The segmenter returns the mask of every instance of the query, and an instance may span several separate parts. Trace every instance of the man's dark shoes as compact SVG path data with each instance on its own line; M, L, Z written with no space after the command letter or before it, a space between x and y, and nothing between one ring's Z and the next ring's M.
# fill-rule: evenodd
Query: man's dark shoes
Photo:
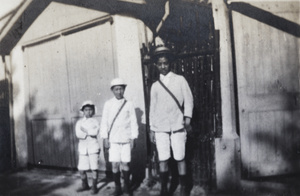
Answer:
M167 187L162 186L161 188L160 195L161 196L168 196L169 195Z
M121 186L116 186L115 189L114 193L113 191L113 196L118 196L122 195L122 191Z
M91 194L96 194L98 190L97 189L97 180L95 179L93 179L93 182L91 190Z
M185 188L185 186L181 186L180 189L180 196L187 196L186 186Z
M90 187L89 187L87 179L83 179L85 180L82 180L82 186L75 191L80 192L85 191L90 189Z

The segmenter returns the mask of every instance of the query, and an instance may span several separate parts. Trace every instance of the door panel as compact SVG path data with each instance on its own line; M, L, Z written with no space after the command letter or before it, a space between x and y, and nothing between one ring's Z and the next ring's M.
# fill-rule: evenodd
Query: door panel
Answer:
M44 117L48 118L49 116L56 115L61 115L65 113L68 109L68 84L66 79L67 77L67 71L65 63L65 56L62 39L54 39L41 44L26 48L27 60L28 67L29 73L28 72L29 82L29 90L30 114L39 118Z
M97 112L95 116L100 123L101 121L101 115L105 101L109 99L113 96L110 87L110 82L115 76L114 72L113 55L111 33L111 27L110 23L105 23L105 24L71 34L64 37L65 41L67 63L68 69L68 76L69 82L71 111L70 112L73 117L72 120L72 127L75 127L79 114L79 109L83 101L87 100L91 100L96 104ZM101 152L100 157L100 170L105 170L105 160ZM74 136L75 146L75 152L77 152L77 145L78 140ZM76 163L78 162L77 153L75 156ZM100 138L98 143L102 144Z
M300 117L299 90L299 63L298 44L299 38L236 12L233 12L233 21L236 57L237 83L238 88L239 110L242 164L245 173L247 177L253 177L285 174L300 171L299 140L300 127L298 122Z
M28 97L27 117L28 125L29 149L30 163L36 165L40 164L46 166L69 167L76 167L78 162L77 153L77 145L78 141L75 135L75 125L77 121L82 115L79 110L83 101L87 100L91 100L95 103L98 110L96 117L100 122L104 102L112 96L110 89L110 82L114 77L114 71L113 54L111 34L111 23L106 23L100 25L68 34L55 39L45 41L25 48L27 76L28 80L26 82ZM102 167L100 169L104 170L104 159L101 155L100 164Z
M28 124L30 129L28 134L29 138L29 148L32 152L28 153L32 156L30 159L30 163L34 165L40 165L62 167L75 167L73 156L71 151L72 145L70 134L74 134L70 130L69 121L68 106L69 96L68 92L67 71L65 60L64 44L62 39L54 39L46 42L28 47L25 49L26 61L26 66L28 69L28 90L28 105L27 116Z
M32 120L32 134L34 139L33 144L35 163L41 165L53 166L66 167L72 167L72 163L70 160L72 159L71 154L72 154L70 146L71 143L70 130L64 127L66 124L63 119L56 119L52 120Z
M114 77L113 55L111 33L111 27L110 23L105 23L105 24L91 28L69 35L65 37L66 53L69 77L70 90L71 110L76 113L84 100L92 100L97 105L99 112L101 112L105 101L112 96L110 89L110 82Z

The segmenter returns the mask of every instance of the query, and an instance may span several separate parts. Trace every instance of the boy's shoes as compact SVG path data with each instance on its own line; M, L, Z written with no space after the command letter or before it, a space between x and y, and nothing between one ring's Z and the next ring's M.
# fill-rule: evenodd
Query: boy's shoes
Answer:
M79 188L75 191L80 192L85 191L90 189L89 185L88 184L87 179L83 180L82 181L82 187Z
M125 195L129 195L130 190L129 189L130 174L129 171L123 171L124 184L123 188L123 192Z
M128 186L124 185L123 190L123 195L125 196L129 196L130 194L130 192Z
M167 187L162 187L164 186L161 187L160 196L168 196L169 195Z
M115 189L114 193L113 191L113 196L118 196L122 195L122 191L121 186L116 186Z
M91 194L96 194L98 190L97 189L97 180L95 179L94 178L92 183L94 183L92 185L90 193L91 191Z

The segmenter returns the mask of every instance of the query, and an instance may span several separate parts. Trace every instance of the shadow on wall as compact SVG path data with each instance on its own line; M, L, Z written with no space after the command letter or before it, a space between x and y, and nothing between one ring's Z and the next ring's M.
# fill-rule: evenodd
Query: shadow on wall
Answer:
M142 123L142 120L143 112L140 108L136 108L135 111L136 112L137 120L139 128L139 134L135 147L132 151L132 160L130 166L131 167L132 179L133 189L137 188L143 180L145 177L145 171L147 159L146 133L147 135L146 129L146 125Z
M28 136L33 133L31 130L31 124L28 125L27 133L23 130L17 130L11 129L10 125L9 104L12 104L13 99L9 99L9 97L18 98L20 91L19 83L14 83L14 89L13 93L8 92L12 84L9 79L0 80L0 172L2 173L0 176L0 195L45 195L51 192L55 189L69 186L71 183L61 176L63 172L52 173L47 176L48 179L41 179L40 174L39 174L33 170L29 172L25 172L11 173L16 166L17 148L20 155L27 154L28 150L23 147L25 146L16 146L16 140L25 140L24 135ZM52 126L47 128L45 124L45 128L35 133L34 137L27 141L29 145L44 148L35 150L38 152L37 156L38 156L42 153L49 153L42 156L54 157L60 154L60 151L70 150L69 144L64 144L63 138L55 140L52 147L56 145L57 152L51 151L51 147L47 148L48 140L53 140L53 139L50 133L56 132ZM34 107L35 98L34 94L30 99L30 104L27 103L21 115L25 115L25 111L29 109L31 103L31 108ZM69 124L61 124L60 130L66 130ZM6 70L6 77L11 78L13 72ZM43 119L45 111L41 111L38 115ZM39 160L36 156L32 161ZM20 116L16 115L16 123L19 117ZM26 121L30 123L28 116L27 117ZM33 150L30 154L34 155ZM59 160L58 156L55 158ZM49 182L53 182L50 185ZM44 143L41 141L44 140Z
M36 95L31 95L29 99L29 103L26 104L26 111L31 112L33 117L31 120L28 113L26 116L28 144L28 148L29 164L35 166L59 167L60 168L76 168L76 161L75 157L77 153L76 144L78 142L75 138L75 134L72 123L67 117L59 118L49 118L49 113L47 110L39 109L38 112L33 113L36 108Z
M16 155L15 142L15 137L13 129L14 129L14 125L10 116L10 105L13 105L13 100L9 97L17 97L19 94L19 85L14 83L14 88L15 88L14 92L9 91L12 87L11 79L13 74L15 70L13 67L10 71L5 64L5 58L2 57L4 67L2 68L4 72L4 79L0 81L0 172L3 173L10 170L16 166L15 153Z
M250 148L253 150L257 150L257 160L260 165L255 164L251 165L248 165L248 175L256 176L246 180L246 184L250 182L258 182L252 185L255 191L262 193L275 193L279 195L300 195L300 182L299 178L300 174L300 143L299 145L300 137L300 123L299 125L300 114L300 110L293 110L282 115L283 119L285 122L281 124L277 122L274 122L274 126L267 128L262 126L256 129L254 133L250 135L249 140L254 145ZM267 184L272 184L277 186L279 188L265 185ZM262 121L268 121L268 119L262 119Z

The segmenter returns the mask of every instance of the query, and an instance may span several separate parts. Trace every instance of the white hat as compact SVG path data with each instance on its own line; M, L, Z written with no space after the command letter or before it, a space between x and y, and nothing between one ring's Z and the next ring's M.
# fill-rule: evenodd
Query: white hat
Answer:
M120 78L116 78L112 80L111 83L111 88L115 86L120 86L118 85L127 86L126 82L125 84L124 81Z
M86 106L90 106L95 108L95 106L93 102L89 100L85 101L84 101L80 109L82 111L84 110L82 109Z

